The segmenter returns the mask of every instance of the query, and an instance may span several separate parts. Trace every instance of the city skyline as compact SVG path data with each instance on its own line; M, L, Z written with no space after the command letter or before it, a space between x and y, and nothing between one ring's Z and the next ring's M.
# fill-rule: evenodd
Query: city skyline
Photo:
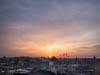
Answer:
M63 53L67 53L70 57L76 56L81 57L91 57L93 56L100 57L100 0L54 0L8 0L0 0L0 46L0 56L44 56L48 57L54 56L58 56Z

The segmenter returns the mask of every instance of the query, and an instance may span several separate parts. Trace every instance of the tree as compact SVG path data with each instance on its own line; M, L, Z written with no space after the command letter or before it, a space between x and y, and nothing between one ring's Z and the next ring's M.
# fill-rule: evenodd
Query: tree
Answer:
M96 60L96 56L95 57L94 55L93 60Z
M2 75L2 68L0 64L0 75Z
M76 55L75 62L77 62L78 61L78 57Z
M8 75L7 69L6 71L5 69L4 75Z
M51 56L51 61L57 61L57 59L54 55L52 58Z
M18 67L19 61L19 57L16 57L15 60L15 69L19 68Z

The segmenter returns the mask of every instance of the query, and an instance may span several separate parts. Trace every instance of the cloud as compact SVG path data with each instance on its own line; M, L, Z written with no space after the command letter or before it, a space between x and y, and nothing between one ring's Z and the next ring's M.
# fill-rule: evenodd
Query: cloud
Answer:
M78 0L74 1L74 0L63 1L57 0L59 1L47 0L24 0L19 0L21 1L16 0L12 1L10 0L6 1L2 0L0 2L0 40L2 43L2 49L0 46L0 50L1 50L6 53L6 52L5 48L10 50L14 50L16 51L15 47L19 48L18 52L19 51L20 52L20 47L23 48L25 47L30 48L35 48L47 46L57 45L65 48L68 47L71 49L73 48L76 49L76 48L87 49L84 51L88 52L89 50L92 52L93 52L100 49L99 48L95 48L95 50L93 46L94 51L89 47L95 45L99 45L100 39L99 41L100 35L99 37L100 31L99 32L100 26L100 9L100 1L98 0L90 0L92 1L87 0L81 1L83 0Z

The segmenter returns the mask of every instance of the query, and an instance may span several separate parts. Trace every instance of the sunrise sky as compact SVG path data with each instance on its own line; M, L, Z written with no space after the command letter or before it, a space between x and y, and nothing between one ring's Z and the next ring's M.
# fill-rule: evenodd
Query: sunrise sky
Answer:
M100 57L100 0L0 0L0 56L47 56L45 57L52 56L58 56L63 53L66 53L71 57L77 56L82 57L90 57L95 56Z

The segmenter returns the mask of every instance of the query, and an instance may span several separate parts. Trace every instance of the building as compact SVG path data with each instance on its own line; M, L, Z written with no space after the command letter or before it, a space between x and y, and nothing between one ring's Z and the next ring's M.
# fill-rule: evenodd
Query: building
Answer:
M97 62L95 65L95 75L100 75L100 62Z

